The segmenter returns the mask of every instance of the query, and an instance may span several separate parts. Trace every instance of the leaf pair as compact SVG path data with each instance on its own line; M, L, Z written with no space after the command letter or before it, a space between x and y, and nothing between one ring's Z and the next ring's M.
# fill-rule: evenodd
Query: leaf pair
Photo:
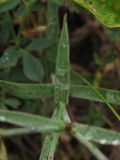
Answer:
M4 69L10 67L15 66L19 58L22 57L23 61L23 65L24 73L26 76L28 78L33 81L39 81L43 78L44 74L44 71L43 66L41 62L38 58L35 57L26 50L20 49L22 48L10 47L12 48L8 48L0 59L0 69Z

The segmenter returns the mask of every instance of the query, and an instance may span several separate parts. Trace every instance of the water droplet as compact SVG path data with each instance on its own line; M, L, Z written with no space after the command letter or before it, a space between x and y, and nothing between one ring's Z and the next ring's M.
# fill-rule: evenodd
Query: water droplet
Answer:
M101 139L100 142L101 144L105 144L107 142L106 139Z
M63 48L67 48L65 47L67 46L65 42L62 43Z
M9 57L5 57L5 60L8 61L9 61Z
M0 117L0 121L4 122L5 121L5 117L1 116Z
M119 145L120 143L120 141L119 140L115 140L111 143L114 145Z
M67 72L67 70L66 69L58 68L57 71L57 75L60 76L65 76Z
M112 94L109 90L106 95L107 100L110 101L108 100L113 101L115 100L114 94L113 96L113 92Z

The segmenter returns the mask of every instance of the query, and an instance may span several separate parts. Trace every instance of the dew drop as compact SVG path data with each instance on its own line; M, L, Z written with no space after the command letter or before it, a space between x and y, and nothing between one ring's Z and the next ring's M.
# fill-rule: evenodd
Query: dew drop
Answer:
M120 143L120 141L119 140L115 140L111 143L114 145L119 145Z
M106 139L101 139L100 142L101 144L105 144L106 143Z
M63 48L67 48L65 47L67 46L65 42L62 43Z
M5 57L5 60L8 61L9 61L9 57Z
M4 122L5 121L5 117L0 116L0 121Z
M58 71L58 76L65 76L67 72L67 70L66 69L58 68L57 73Z

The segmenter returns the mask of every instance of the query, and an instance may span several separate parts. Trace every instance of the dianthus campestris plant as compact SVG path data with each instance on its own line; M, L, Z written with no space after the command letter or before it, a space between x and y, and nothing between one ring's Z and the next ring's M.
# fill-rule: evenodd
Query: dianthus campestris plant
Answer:
M36 100L41 98L54 97L54 108L53 115L51 119L46 117L20 112L16 112L7 110L0 109L0 121L9 123L14 124L20 126L19 128L7 129L0 129L0 136L5 137L22 134L35 133L41 133L46 136L44 141L39 160L50 160L54 159L55 151L57 147L59 137L61 133L66 131L75 137L81 143L87 147L98 160L109 160L97 147L95 143L111 145L115 146L120 145L120 133L102 128L94 126L90 126L89 124L83 124L75 122L72 122L72 119L70 119L69 114L66 107L69 102L69 97L81 98L93 101L104 102L116 117L116 120L120 120L119 112L118 114L111 104L120 104L120 93L119 91L101 88L96 88L91 85L85 78L79 75L74 71L70 68L69 51L69 38L67 22L67 15L64 16L62 31L61 29L60 39L56 38L51 46L47 51L52 57L53 51L57 50L55 66L55 70L53 83L43 84L26 84L10 82L4 80L0 80L0 85L1 89L5 92L15 96L23 99L27 99ZM91 1L92 0L83 1L85 0L72 0L77 4L82 6L87 9L97 17L104 24L110 27L115 27L119 26L119 20L117 20L118 15L111 7L106 5L108 1L104 2L95 0ZM58 12L58 5L60 5L64 2L61 0L52 0L48 2L48 23L55 25L49 25L47 33L48 40L51 40L58 31L58 17L56 13ZM74 75L81 81L85 84L81 85L73 83L72 84L70 80ZM22 52L18 57L23 55L23 62L26 63L25 58L22 53L29 54L22 50L20 51ZM112 12L113 16L111 20L106 22L106 17L107 19ZM0 65L10 65L7 60L6 64L0 61ZM34 77L30 74L27 76L33 79ZM109 11L103 14L105 9ZM118 9L115 4L113 8ZM34 78L35 80L39 77L35 76ZM38 63L38 61L34 59L35 62ZM113 5L112 2L110 5Z

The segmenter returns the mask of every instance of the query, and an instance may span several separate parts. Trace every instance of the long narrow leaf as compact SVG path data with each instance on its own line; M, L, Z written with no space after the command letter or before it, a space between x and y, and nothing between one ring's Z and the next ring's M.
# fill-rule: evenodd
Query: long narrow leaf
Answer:
M82 135L78 132L74 130L73 132L75 133L73 133L76 138L84 145L88 148L95 157L99 160L108 160L108 159L97 147L86 139L85 139L83 135Z
M38 132L38 131L33 130L29 128L14 128L12 129L0 129L0 137L7 137L20 135L25 134L30 134Z
M69 60L69 44L68 31L66 19L64 21L63 28L62 30L60 39L58 48L57 61L56 65L55 86L54 84L55 90L55 97L56 109L54 114L53 115L53 119L57 120L62 119L64 119L64 112L66 107L66 103L68 103L69 89L69 82L70 76L69 69L70 71L69 65L70 67ZM45 138L45 143L44 141L43 147L40 158L40 160L44 160L53 159L54 157L55 150L58 142L59 134L51 134ZM66 87L67 85L67 89Z
M56 66L55 84L55 99L56 103L64 103L64 104L68 103L69 89L70 73L70 69L69 52L69 42L68 29L66 20L66 16L65 16L63 28L61 32L60 41L59 40L58 50Z
M85 78L80 75L78 75L81 81L87 85L100 99L106 104L116 117L120 122L120 116L115 110L113 107L101 93L99 93L99 90L98 92L94 86L91 86L93 85L89 83Z
M46 160L50 159L51 156L52 158L53 159L56 147L58 142L59 134L57 133L51 133L51 134L46 136L44 141L43 146L40 157L40 160ZM61 111L60 113L59 108L56 108L54 113L52 117L54 120L59 119L60 119L61 115Z
M76 85L72 84L71 83L70 92L71 97L80 98L84 99L91 100L99 102L105 102L92 90L91 89L91 88L87 86L81 85ZM119 106L120 102L120 91L113 90L109 89L94 87L96 91L97 90L109 103L116 104L118 104Z
M94 142L101 143L99 144L114 145L120 145L120 134L119 132L111 131L112 130L105 129L98 127L88 125L80 124L76 124L73 126L77 129L75 130L80 133L86 140L90 140Z
M30 114L19 112L8 111L0 110L0 121L2 122L6 122L18 125L24 127L30 128L34 130L36 130L40 132L52 132L63 131L65 129L66 123L64 121L60 121L56 120L57 121L51 120L50 119L40 116L38 116Z
M24 99L37 99L44 98L52 96L54 96L54 86L51 84L30 84L16 83L5 81L0 80L0 86L8 93ZM90 100L101 102L103 102L103 100L97 95L95 93L90 87L82 85L78 85L72 84L70 86L70 94L72 97L81 98L85 99ZM106 100L110 103L119 105L120 103L120 91L113 90L109 89L94 87L99 93L104 96Z
M49 1L48 2L47 18L47 22L48 28L47 26L47 31L46 36L47 34L47 39L52 43L50 47L47 49L46 50L47 54L45 58L45 62L47 59L48 64L47 62L47 67L49 67L49 71L53 71L51 72L55 71L55 67L57 54L57 50L59 37L59 30L60 32L59 25L59 18L58 14L59 10L59 6L53 1L55 0L51 0Z
M0 87L4 89L3 90L13 95L17 96L21 98L28 99L26 98L31 99L36 99L49 97L54 95L53 90L54 90L54 86L51 84L31 84L15 83L9 82L0 80Z

